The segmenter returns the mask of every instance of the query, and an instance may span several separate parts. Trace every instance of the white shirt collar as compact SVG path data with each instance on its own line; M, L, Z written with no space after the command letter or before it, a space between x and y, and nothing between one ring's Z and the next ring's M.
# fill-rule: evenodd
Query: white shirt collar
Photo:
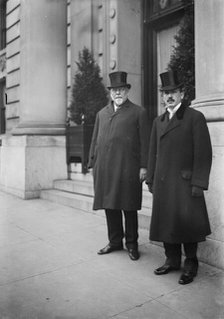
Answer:
M115 113L118 109L120 109L121 106L114 105L116 104L114 102L113 104Z
M167 107L167 111L169 112L169 118L171 119L173 116L177 111L180 107L181 105L181 101L179 104L174 107L174 109L169 109L171 108Z

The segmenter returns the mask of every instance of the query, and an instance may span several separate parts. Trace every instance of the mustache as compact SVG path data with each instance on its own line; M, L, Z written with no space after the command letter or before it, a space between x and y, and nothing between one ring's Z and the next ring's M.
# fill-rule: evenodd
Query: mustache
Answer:
M170 98L166 101L170 102L174 102L174 99L172 98Z

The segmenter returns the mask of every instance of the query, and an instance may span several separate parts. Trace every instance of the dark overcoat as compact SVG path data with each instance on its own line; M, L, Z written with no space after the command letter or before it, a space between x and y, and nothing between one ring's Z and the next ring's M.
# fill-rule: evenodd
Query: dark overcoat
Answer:
M142 185L139 179L139 174L140 168L147 168L148 144L148 125L146 113L143 107L133 104L131 101L127 100L118 111L114 112L113 104L111 103L98 112L96 118L90 151L89 167L93 167L94 189L95 194L94 199L93 209L120 209L129 211L141 209L142 193Z
M204 196L196 197L192 197L192 186L198 186L207 191L212 158L212 151L210 138L206 121L202 113L192 108L182 105L169 122L166 112L154 120L150 141L147 182L153 190L153 203L152 216L150 230L150 239L154 241L158 241L170 243L183 243L204 241L206 236L211 233L207 211Z

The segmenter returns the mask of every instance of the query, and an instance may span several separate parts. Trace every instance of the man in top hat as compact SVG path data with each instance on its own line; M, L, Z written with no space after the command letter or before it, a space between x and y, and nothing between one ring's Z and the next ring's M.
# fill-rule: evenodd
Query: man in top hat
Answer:
M183 84L179 82L177 72L173 70L160 74L162 84L161 88L162 96L165 106L165 113L155 119L151 133L148 166L147 183L150 191L153 195L153 204L150 231L150 240L163 242L165 250L166 259L165 264L154 271L155 275L163 275L175 270L180 269L181 263L181 244L183 244L185 256L183 271L179 280L179 284L187 284L192 282L197 273L198 267L197 250L198 242L205 241L206 236L211 233L203 191L208 189L208 184L212 158L212 151L209 133L205 118L202 113L186 105L182 102L184 97Z
M97 115L90 150L89 163L88 167L93 168L94 188L95 194L93 208L94 210L105 209L109 243L103 248L98 251L99 256L123 249L123 237L125 237L125 242L129 257L133 260L139 259L138 242L138 223L137 210L141 210L142 190L142 183L145 179L146 175L148 140L148 126L146 113L143 107L133 104L128 98L128 96L131 85L127 83L127 72L114 72L109 74L111 84L108 88L110 92L111 103L99 111ZM123 228L123 215L124 212L125 230Z

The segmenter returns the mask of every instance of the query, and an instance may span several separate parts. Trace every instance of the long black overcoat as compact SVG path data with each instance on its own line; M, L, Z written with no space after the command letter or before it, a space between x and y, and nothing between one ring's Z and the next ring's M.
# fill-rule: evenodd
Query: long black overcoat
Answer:
M129 211L141 209L142 193L142 185L139 179L139 169L147 167L148 145L148 123L145 108L134 104L128 99L118 111L114 112L113 104L111 103L98 112L95 123L90 152L89 167L93 167L94 189L95 194L94 199L93 209L120 209Z
M207 190L212 159L212 151L210 138L205 118L202 113L189 107L182 105L170 121L165 113L154 120L150 141L147 182L153 190L153 203L152 216L150 230L150 239L154 241L158 241L170 243L178 243L197 242L204 241L206 236L211 233L204 196L198 197L192 197L192 186L195 185Z

